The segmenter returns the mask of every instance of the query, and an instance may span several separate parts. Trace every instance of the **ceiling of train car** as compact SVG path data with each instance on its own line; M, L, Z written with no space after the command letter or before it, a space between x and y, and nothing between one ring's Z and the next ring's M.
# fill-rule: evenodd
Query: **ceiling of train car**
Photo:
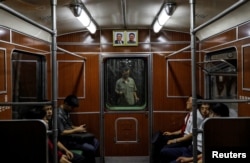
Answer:
M190 32L190 7L189 0L125 0L79 0L84 4L96 24L98 29L147 29L151 28L157 14L164 3L165 2L175 2L177 6L172 16L164 26L164 29L187 32ZM50 0L3 0L2 3L7 6L15 10L19 13L51 29L51 15ZM56 16L57 24L57 31L59 35L76 31L80 31L84 29L80 23L73 14L69 6L72 4L73 0L57 0L57 18ZM196 0L196 27L212 18L238 1L239 0Z

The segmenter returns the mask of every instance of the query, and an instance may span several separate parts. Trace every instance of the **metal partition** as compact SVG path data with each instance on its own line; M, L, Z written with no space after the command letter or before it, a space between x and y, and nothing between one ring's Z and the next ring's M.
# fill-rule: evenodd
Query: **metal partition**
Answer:
M44 121L40 120L0 120L0 130L2 131L0 135L1 162L6 162L12 163L16 162L35 163L48 163L48 151L47 126Z

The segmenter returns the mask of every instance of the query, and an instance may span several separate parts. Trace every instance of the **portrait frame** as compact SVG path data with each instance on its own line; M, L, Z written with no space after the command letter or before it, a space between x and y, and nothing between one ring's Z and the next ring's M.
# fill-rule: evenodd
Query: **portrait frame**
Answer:
M128 30L125 32L126 36L126 46L138 46L138 30ZM131 33L133 37L134 35L133 40L135 42L130 42L130 37Z
M138 30L113 30L113 46L138 46ZM121 39L122 43L118 43L118 38L119 40L118 36L119 34L121 35ZM130 34L132 37L131 36L132 41L130 41Z
M126 34L125 36L125 31L121 30L114 30L113 33L113 46L125 46L125 43L126 39L125 41ZM121 39L122 43L118 43L118 35L121 35Z

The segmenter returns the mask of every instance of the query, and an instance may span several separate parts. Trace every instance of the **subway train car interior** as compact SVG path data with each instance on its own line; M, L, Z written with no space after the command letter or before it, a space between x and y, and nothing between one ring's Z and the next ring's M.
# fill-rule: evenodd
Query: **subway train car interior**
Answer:
M84 157L83 163L167 163L185 156L193 162L214 163L223 161L246 163L250 162L249 138L250 120L250 0L245 0L0 0L0 137L1 159L4 163L15 162L38 163L59 163L63 156L69 160L65 155L59 155L59 148L49 149L51 144L55 146L62 137L60 118L60 109L67 105L72 111L65 111L73 124L84 128L82 135L89 133L99 142L94 161L88 161L89 153L79 148L72 148L63 143L69 151ZM51 123L47 124L40 118L27 118L28 113L35 108L41 108L48 105L52 107ZM188 137L190 144L182 147L190 151L192 155L179 154L173 158L166 152L181 148L170 145L182 141L184 137ZM156 141L177 130L182 137L167 139L160 148L156 150ZM66 99L70 94L78 98L72 106ZM209 105L209 117L203 116L202 108ZM227 108L228 114L223 114L222 109L216 111L218 104L222 104L223 108ZM186 133L188 124L190 132ZM199 115L203 119L198 121Z

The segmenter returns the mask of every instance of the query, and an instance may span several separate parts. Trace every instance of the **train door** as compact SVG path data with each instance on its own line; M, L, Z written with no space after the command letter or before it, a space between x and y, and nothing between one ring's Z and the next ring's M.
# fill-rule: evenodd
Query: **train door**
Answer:
M106 162L115 162L118 156L119 161L124 158L132 158L125 161L136 161L132 159L137 159L137 163L146 158L146 162L149 162L149 153L151 126L151 107L150 94L151 90L150 71L150 55L135 55L131 54L124 55L120 54L116 55L112 54L113 55L102 55L102 69L101 73L102 79L102 103L101 101L102 108L101 112L102 116L103 132L103 149Z
M20 51L14 51L12 54L12 101L15 102L36 102L45 98L45 66L44 61L45 63L45 57L41 55L33 54ZM22 118L22 115L25 110L29 108L26 106L19 105L17 106L13 106L13 119L17 119ZM31 107L33 106L28 106Z
M205 83L206 88L205 88L207 95L210 99L237 99L237 56L236 49L234 48L228 48L230 49L226 49L209 53L207 53L205 60L206 65L204 69L206 73L205 78L206 78ZM237 103L226 103L230 109L232 117L233 116L237 116L237 111L238 107Z

